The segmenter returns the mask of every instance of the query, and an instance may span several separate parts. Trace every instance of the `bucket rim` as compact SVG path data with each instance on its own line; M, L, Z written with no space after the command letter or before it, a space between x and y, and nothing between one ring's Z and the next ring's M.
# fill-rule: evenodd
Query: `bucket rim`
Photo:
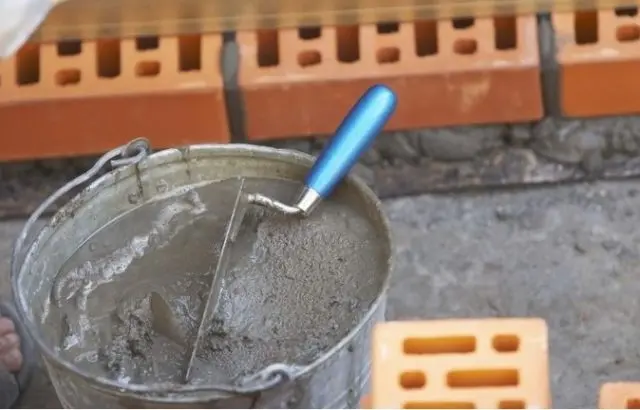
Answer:
M90 202L96 193L108 188L122 179L122 173L128 175L133 172L146 170L180 161L188 161L200 158L225 157L258 157L310 168L314 161L314 156L297 150L239 143L227 144L195 144L177 148L162 149L143 158L139 162L127 164L109 171L92 181L84 188L61 206L35 234L33 239L26 247L21 263L14 252L11 263L11 281L13 298L19 318L42 353L49 361L48 365L59 367L84 380L98 390L111 393L116 392L118 396L144 400L159 403L194 403L240 395L246 395L268 390L283 382L283 379L267 387L261 386L249 389L241 389L231 384L210 385L183 385L176 383L131 384L92 374L60 356L40 336L40 331L36 322L29 319L27 304L19 290L18 281L33 260L36 248L40 243L47 228L52 229L69 218L72 210ZM361 178L351 172L343 179L355 188L376 211L381 229L386 237L388 256L386 260L387 272L379 292L357 324L338 342L308 365L298 366L290 364L283 364L294 369L290 380L299 378L311 372L332 356L346 347L370 320L386 299L394 264L394 241L388 218L382 207L382 202L373 191ZM198 396L175 397L175 395L198 394ZM21 235L31 227L25 225Z

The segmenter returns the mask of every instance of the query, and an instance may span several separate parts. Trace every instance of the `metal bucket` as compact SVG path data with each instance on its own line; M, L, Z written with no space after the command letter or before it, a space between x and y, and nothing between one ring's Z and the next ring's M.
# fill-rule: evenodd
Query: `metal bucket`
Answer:
M115 380L94 375L56 353L50 336L46 335L39 322L45 311L41 299L51 292L53 281L63 265L75 251L95 233L115 219L167 192L205 181L219 181L238 176L270 178L301 181L314 160L310 156L297 152L250 145L200 145L151 153L146 140L135 140L106 154L98 160L94 167L56 192L41 205L28 220L16 243L12 260L12 287L19 313L39 347L58 396L64 408L356 408L365 389L370 375L370 340L372 327L384 318L392 252L390 232L378 200L369 188L356 177L349 176L338 190L348 195L350 205L366 216L374 227L378 238L383 244L385 261L375 298L362 319L345 337L310 364L302 365L276 363L248 378L240 385L125 384ZM49 206L73 189L85 183L90 184L56 213L44 228L37 230L38 220ZM102 176L97 177L108 165L114 168Z

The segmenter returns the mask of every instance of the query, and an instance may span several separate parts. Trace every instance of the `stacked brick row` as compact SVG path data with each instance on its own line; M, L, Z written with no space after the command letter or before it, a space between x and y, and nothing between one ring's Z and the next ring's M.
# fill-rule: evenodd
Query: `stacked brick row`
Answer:
M324 28L311 33L304 30L286 30L270 33L238 33L237 40L241 64L237 75L245 112L246 136L252 140L331 133L352 104L367 87L380 81L393 88L398 95L398 108L387 129L394 130L464 124L529 121L542 115L539 87L539 65L535 17L522 17L507 19L470 19L453 21L371 25L358 27Z
M0 63L0 159L14 159L79 155L105 152L138 136L148 136L155 146L169 146L203 142L228 142L227 116L219 59L222 40L219 34L179 38L173 37L75 42L55 44L28 44L13 58Z
M611 10L552 15L557 48L556 58L560 69L560 101L563 114L572 117L587 117L609 115L640 114L640 79L637 74L640 69L640 21L637 7L631 7Z
M57 44L28 44L13 58L0 62L0 120L3 142L0 151L0 160L91 154L101 152L139 135L148 137L156 148L202 142L261 141L332 133L352 103L371 84L381 82L390 85L398 94L400 106L386 129L395 130L475 124L532 122L543 118L548 94L555 96L562 116L588 117L639 113L640 69L640 28L636 8L555 14L550 17L552 30L545 30L536 16L504 17L413 22L239 32L231 39L218 34L65 42ZM551 43L552 53L540 52ZM543 81L553 74L557 81Z

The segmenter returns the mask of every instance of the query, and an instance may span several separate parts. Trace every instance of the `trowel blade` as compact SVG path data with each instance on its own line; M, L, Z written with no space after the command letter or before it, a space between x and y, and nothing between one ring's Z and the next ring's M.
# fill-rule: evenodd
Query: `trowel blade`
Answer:
M213 276L211 286L198 329L184 377L185 384L190 381L192 369L201 341L212 317L217 308L224 275L227 270L230 252L229 247L231 243L235 241L248 207L248 202L244 193L244 185L245 181L242 177L231 215L227 224L224 237L223 242Z
M180 322L165 299L159 294L152 291L150 301L150 306L153 317L153 325L154 329L171 340L181 345L185 345L187 340L186 333Z

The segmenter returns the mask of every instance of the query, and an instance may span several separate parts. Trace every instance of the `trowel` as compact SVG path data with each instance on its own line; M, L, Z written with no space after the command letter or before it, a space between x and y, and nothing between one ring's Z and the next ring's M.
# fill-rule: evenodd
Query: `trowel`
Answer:
M176 317L171 308L164 298L156 292L152 292L150 298L150 308L152 316L152 325L155 331L176 343L183 346L186 345L187 337L186 331L180 322Z
M205 332L213 314L217 309L218 301L222 284L223 275L226 271L229 259L230 252L228 250L230 243L234 241L236 237L245 212L241 204L243 196L244 178L240 178L238 190L230 218L226 227L225 234L215 270L213 274L212 282L206 302L204 307L194 343L193 344L189 360L186 367L183 380L186 385L190 380L191 374L198 350Z
M395 93L384 85L375 85L367 90L347 115L323 151L312 166L305 179L297 201L291 206L259 193L244 194L244 179L239 177L239 188L231 215L226 227L225 235L210 289L191 354L184 376L184 383L189 383L193 365L201 342L213 314L216 310L223 280L227 268L230 244L234 242L249 204L253 204L269 208L290 216L307 217L317 206L320 202L328 197L351 169L380 132L395 110L397 102Z

